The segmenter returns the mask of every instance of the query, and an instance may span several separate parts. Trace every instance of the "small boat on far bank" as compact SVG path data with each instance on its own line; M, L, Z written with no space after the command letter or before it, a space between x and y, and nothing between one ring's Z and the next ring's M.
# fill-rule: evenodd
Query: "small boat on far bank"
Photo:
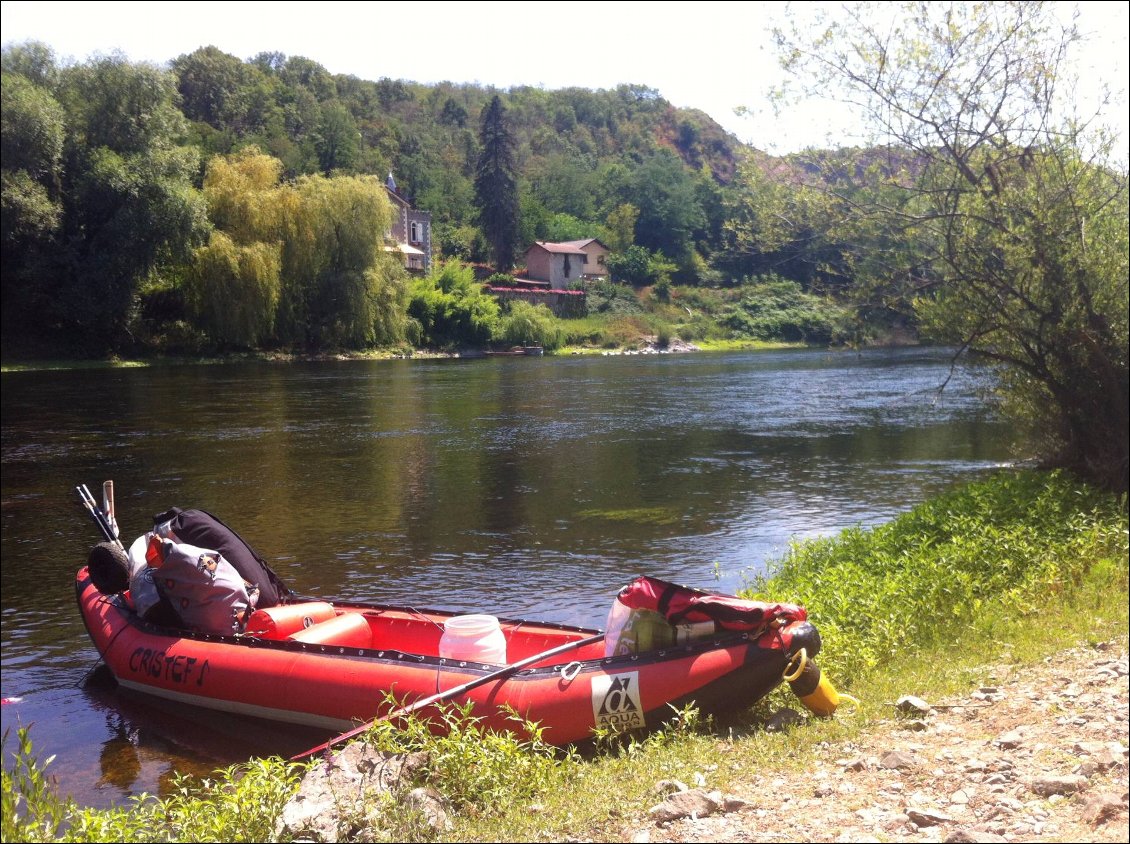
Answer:
M488 350L484 352L485 356L544 356L544 348L540 346L514 346L509 349L503 350Z

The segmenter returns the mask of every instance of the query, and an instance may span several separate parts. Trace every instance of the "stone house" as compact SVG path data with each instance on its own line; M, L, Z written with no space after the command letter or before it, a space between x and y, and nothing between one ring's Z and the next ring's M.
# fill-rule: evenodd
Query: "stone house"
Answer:
M526 250L526 278L535 281L546 282L552 289L561 289L573 282L579 281L582 277L587 256L584 250L578 246L570 244L543 242L536 242Z
M386 189L393 206L394 214L393 222L385 237L390 243L384 250L392 252L398 252L402 255L405 268L411 271L426 273L430 272L432 263L431 212L414 209L409 201L400 192L390 171L386 183Z
M609 278L609 271L606 262L607 257L610 253L610 249L595 237L587 239L565 242L558 245L576 247L581 249L585 254L585 259L582 271L583 278L595 280Z

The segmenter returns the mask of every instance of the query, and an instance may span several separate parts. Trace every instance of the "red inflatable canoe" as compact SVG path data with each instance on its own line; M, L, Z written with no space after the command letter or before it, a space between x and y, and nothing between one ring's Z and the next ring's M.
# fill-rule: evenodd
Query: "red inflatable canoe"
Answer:
M498 672L500 665L440 656L444 627L455 614L402 607L308 601L281 605L254 613L243 635L209 635L155 626L138 619L126 595L103 596L94 586L85 567L77 573L76 590L82 617L98 652L122 686L192 705L339 731L394 711L398 704L409 704ZM796 619L778 619L757 630L740 631L717 628L681 643L607 657L603 641L589 642L480 685L454 698L456 702L474 701L473 713L498 730L516 727L508 709L543 726L545 740L558 746L587 740L599 726L626 729L651 728L670 717L673 709L694 702L705 715L743 709L776 687L802 648L814 655L820 638L810 623ZM592 638L602 631L549 623L501 620L506 662L512 665L554 648Z

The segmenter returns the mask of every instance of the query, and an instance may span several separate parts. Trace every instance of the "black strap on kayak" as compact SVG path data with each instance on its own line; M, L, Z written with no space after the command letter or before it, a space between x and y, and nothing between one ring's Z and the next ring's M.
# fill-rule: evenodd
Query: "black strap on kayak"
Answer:
M666 617L670 604L674 597L682 588L674 584L668 584L662 593L657 604L657 611L662 615Z

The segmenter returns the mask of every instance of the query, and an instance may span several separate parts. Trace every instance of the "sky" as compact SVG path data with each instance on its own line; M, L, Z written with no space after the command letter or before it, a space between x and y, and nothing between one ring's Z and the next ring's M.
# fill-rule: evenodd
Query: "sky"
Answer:
M785 2L424 2L239 2L42 2L3 0L0 4L0 43L9 44L38 39L53 48L58 58L82 61L94 54L121 50L131 61L165 62L208 44L245 60L265 50L303 56L324 65L330 72L374 81L383 77L426 83L445 81L497 86L612 88L627 82L652 87L675 106L701 109L744 142L777 154L860 139L849 111L823 101L775 113L768 94L783 79L771 39L772 26L787 12ZM1080 2L1081 29L1093 36L1080 69L1084 89L1100 80L1123 92L1127 91L1128 2ZM1126 133L1126 98L1110 119ZM743 117L734 113L739 106L749 110Z

